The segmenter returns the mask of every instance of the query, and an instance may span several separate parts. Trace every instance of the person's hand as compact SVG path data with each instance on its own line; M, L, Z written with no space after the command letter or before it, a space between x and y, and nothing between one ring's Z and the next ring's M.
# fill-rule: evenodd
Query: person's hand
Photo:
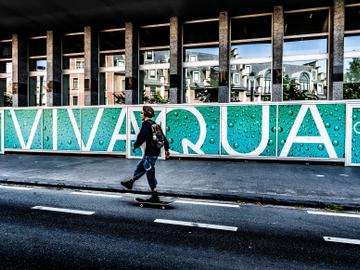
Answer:
M167 160L170 156L170 152L169 151L165 151L165 157Z

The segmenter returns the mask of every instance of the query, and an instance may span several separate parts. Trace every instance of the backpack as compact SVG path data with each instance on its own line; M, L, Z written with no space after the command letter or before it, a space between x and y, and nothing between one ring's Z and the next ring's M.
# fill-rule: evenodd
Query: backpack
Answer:
M152 121L151 129L152 133L152 145L158 149L162 148L164 145L165 141L165 137L161 128L159 125Z

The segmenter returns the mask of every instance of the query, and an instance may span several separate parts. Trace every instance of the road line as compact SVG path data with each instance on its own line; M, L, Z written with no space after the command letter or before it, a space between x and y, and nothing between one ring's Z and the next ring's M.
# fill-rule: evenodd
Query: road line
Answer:
M210 202L203 202L193 201L181 200L177 200L173 202L177 203L190 204L201 205L216 206L225 207L229 207L236 208L240 207L239 205L231 204L214 203Z
M71 192L71 194L77 195L90 196L99 197L116 198L120 198L123 196L118 195L104 194L100 193L96 193L80 192Z
M354 214L338 213L325 212L315 211L307 211L308 214L319 215L330 216L345 217L356 218L360 218L360 214Z
M17 190L30 190L33 188L20 187L10 186L0 185L0 188L8 189Z
M34 206L36 207L32 207L32 209L46 211L59 212L63 213L67 213L83 215L92 215L96 212L92 211L87 211L71 209L61 208L50 207L40 206Z
M153 221L156 223L160 223L164 224L177 225L185 226L202 228L213 229L229 231L237 231L238 228L237 227L229 226L218 225L201 223L191 222L180 221L172 220L161 219L157 219Z
M325 241L330 242L343 243L347 244L351 244L360 245L360 240L356 239L341 238L326 236L323 237Z

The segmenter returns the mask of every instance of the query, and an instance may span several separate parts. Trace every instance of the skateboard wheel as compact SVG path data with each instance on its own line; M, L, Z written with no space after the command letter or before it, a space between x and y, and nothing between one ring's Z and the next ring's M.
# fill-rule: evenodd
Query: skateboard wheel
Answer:
M165 206L162 206L163 211L165 208Z

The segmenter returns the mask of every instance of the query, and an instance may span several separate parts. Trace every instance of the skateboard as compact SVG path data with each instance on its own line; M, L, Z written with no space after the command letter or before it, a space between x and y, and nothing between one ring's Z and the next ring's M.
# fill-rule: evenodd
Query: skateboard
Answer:
M158 207L164 210L164 209L172 207L170 205L174 202L172 201L160 201L159 203L155 203L149 202L142 198L136 198L135 201L137 205L143 208L144 207Z

